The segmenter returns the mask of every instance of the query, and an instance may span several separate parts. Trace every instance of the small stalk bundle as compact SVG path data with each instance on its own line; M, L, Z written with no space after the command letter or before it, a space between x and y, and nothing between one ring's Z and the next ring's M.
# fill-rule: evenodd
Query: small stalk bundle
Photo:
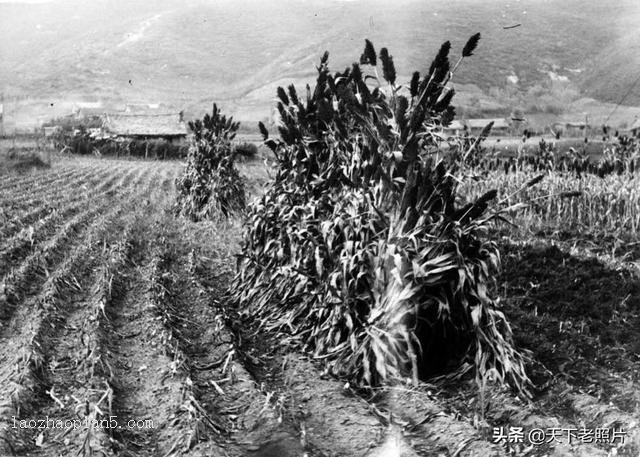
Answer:
M438 130L453 119L452 90L445 86L451 77L448 42L443 45L426 75L415 72L407 89L396 83L396 68L387 48L377 54L368 40L360 62L336 74L329 73L327 53L321 59L315 88L306 87L306 98L299 96L294 86L279 89L280 140L269 139L265 126L259 127L277 159L276 179L263 197L248 208L239 270L231 292L241 312L265 327L294 335L303 347L325 361L332 372L369 387L392 379L424 377L445 371L464 371L471 363L480 380L490 373L497 381L510 381L523 393L529 385L521 355L513 348L510 327L487 290L500 261L496 245L483 237L488 222L496 215L486 215L496 191L489 192L473 202L463 202L457 191L465 148L448 155L439 149ZM461 57L471 55L480 36L473 36ZM384 81L378 79L377 63L381 64ZM365 66L372 67L376 76L365 74Z
M195 221L213 218L227 218L231 215L244 210L246 203L244 183L235 166L236 151L232 143L240 124L223 115L214 103L212 114L206 114L203 119L188 123L194 135L189 151L186 168L183 174L176 181L177 197L176 212Z

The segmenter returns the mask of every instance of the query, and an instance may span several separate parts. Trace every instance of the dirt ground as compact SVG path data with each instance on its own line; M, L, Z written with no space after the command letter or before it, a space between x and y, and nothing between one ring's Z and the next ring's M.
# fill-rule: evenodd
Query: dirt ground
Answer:
M401 384L364 392L326 374L320 361L311 359L280 336L267 334L238 319L225 300L225 290L234 271L240 231L240 221L194 223L172 216L173 182L181 170L181 164L93 159L57 159L48 170L0 174L0 456L190 456L480 456L525 455L574 456L639 455L640 282L635 261L611 257L608 250L575 238L540 233L528 240L500 239L505 271L495 284L520 346L530 351L529 372L537 387L531 402L517 398L511 391L490 385L479 392L473 379L425 382L418 386ZM495 443L499 428L522 427L525 434L532 429L624 429L624 441L573 439L570 444L561 436L533 446L527 440ZM258 164L248 163L242 169L256 194L267 178Z

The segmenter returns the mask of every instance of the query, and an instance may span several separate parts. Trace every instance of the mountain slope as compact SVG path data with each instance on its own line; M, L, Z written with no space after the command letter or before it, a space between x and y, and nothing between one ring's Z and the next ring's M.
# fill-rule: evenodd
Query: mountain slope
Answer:
M59 0L36 4L0 3L0 40L10 45L0 47L0 88L6 97L27 96L37 99L96 99L111 102L166 102L198 113L216 99L229 109L252 117L268 115L275 84L311 80L322 51L329 50L331 68L338 69L353 62L361 52L364 38L370 38L377 47L388 46L402 75L409 75L414 69L425 70L442 42L450 39L456 56L470 35L479 31L484 35L475 56L462 66L454 81L474 85L483 91L506 85L506 78L515 76L521 89L549 80L549 70L584 85L584 94L603 100L618 101L634 71L631 53L620 49L634 29L634 22L620 19L636 8L631 0L604 5L597 1L559 0L498 0L488 3L477 0L384 2L375 0L347 1L285 0L269 3L257 0L223 1L187 0L158 0L151 5L140 0L99 0L89 3L72 0ZM509 30L502 27L522 24Z

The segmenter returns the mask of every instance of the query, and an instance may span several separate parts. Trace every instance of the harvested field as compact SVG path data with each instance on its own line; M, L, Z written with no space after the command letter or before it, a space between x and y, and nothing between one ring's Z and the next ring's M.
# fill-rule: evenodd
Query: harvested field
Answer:
M195 223L173 216L174 182L182 170L182 163L86 159L54 161L51 168L23 174L8 172L0 176L0 456L264 456L403 456L574 455L593 456L638 455L640 448L637 339L639 284L633 264L609 263L598 253L541 238L528 243L503 237L502 250L507 265L498 285L518 342L544 364L532 363L530 369L539 388L532 403L524 403L508 392L490 386L479 396L471 380L400 385L362 393L323 372L322 365L288 345L286 339L243 324L224 299L235 264L241 222L237 220ZM559 440L534 447L493 443L492 428L502 426L552 428L624 428L625 444L566 442ZM256 161L240 166L254 195L260 192L267 173Z

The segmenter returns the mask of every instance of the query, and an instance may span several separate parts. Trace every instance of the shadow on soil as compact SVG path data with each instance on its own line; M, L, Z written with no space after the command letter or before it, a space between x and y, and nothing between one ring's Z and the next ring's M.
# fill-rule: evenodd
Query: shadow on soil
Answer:
M548 371L537 365L529 371L537 386L548 386L560 378L573 387L612 403L622 410L632 412L637 406L629 390L639 380L640 356L640 278L628 270L616 270L594 258L583 259L571 255L555 246L539 244L503 244L500 249L503 254L503 272L498 282L505 312L512 325L517 346L532 351L535 360L543 364ZM545 391L543 387L537 394L544 397Z

